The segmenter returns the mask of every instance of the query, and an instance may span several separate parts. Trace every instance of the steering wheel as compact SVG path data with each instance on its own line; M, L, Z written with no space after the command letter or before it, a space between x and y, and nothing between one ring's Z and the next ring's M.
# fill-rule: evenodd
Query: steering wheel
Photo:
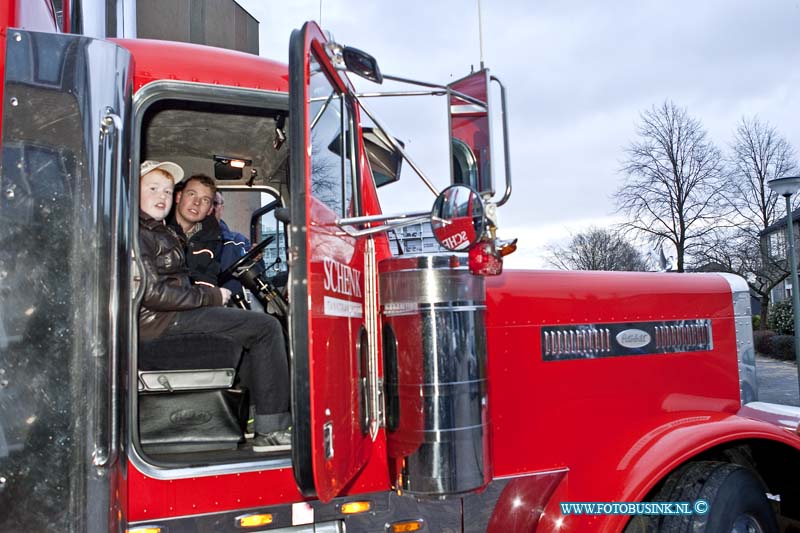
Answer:
M235 278L234 273L243 266L253 261L269 244L275 240L275 235L270 235L253 247L244 255L222 272L220 274L220 280L224 282L232 278Z

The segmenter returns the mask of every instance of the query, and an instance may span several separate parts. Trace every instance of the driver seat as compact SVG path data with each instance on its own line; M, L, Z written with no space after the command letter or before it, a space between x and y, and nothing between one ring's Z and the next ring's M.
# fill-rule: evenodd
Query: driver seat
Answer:
M140 442L147 453L179 453L233 449L242 441L248 408L246 391L233 388L243 348L230 338L216 334L187 334L162 337L154 340L140 342L138 359L139 419Z

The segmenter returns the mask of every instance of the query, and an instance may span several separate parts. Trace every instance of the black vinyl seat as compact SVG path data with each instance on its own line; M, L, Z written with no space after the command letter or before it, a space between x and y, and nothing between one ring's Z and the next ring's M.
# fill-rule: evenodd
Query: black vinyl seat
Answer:
M164 337L140 343L138 356L139 422L140 440L145 451L151 453L178 453L230 449L235 449L242 440L248 410L247 391L233 388L243 349L241 345L229 338L218 334L188 334Z
M151 392L161 391L192 390L215 388L230 388L233 384L242 353L242 346L228 337L215 334L187 334L163 337L153 340L141 342L139 346L139 390Z

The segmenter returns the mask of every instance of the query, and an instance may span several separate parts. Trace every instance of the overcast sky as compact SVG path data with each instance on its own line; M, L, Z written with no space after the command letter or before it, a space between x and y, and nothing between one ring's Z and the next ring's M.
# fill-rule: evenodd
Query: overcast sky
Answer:
M703 123L711 139L725 151L740 117L756 115L775 126L800 152L800 2L757 0L566 2L526 0L482 1L483 55L486 66L503 81L508 91L511 158L514 190L510 201L500 210L500 237L520 237L519 251L506 259L506 267L544 267L542 246L592 225L605 226L618 220L611 196L625 178L619 171L624 149L635 137L635 126L640 112L669 98ZM376 57L383 72L443 83L465 76L480 60L477 0L408 0L401 2L357 0L322 0L321 22L338 42L362 49ZM447 137L444 125L445 101L414 99L388 104L383 101L368 102L397 137L403 139L415 160L443 187L447 181ZM260 55L286 62L290 32L309 19L320 20L320 1L236 0L260 22ZM427 208L434 198L415 182L414 175L404 174L402 181L381 189L386 212Z

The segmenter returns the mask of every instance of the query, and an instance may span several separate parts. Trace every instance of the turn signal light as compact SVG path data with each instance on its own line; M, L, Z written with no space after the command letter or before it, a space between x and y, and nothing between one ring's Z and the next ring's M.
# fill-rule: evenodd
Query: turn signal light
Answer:
M412 520L395 522L391 524L387 525L387 531L394 533L402 533L413 532L421 530L425 522L421 519L415 519L417 520Z
M469 249L469 269L471 274L481 276L493 276L502 274L503 262L502 257L497 251L493 241L486 239L478 242L476 245Z
M158 526L144 526L140 527L137 527L129 529L125 529L126 533L163 533L162 527Z
M369 511L371 507L370 501L356 501L354 502L348 502L342 505L340 509L342 514L356 514L364 512Z
M268 513L264 513L260 514L252 514L236 517L237 525L242 528L248 528L262 526L271 524L273 521L273 515Z

